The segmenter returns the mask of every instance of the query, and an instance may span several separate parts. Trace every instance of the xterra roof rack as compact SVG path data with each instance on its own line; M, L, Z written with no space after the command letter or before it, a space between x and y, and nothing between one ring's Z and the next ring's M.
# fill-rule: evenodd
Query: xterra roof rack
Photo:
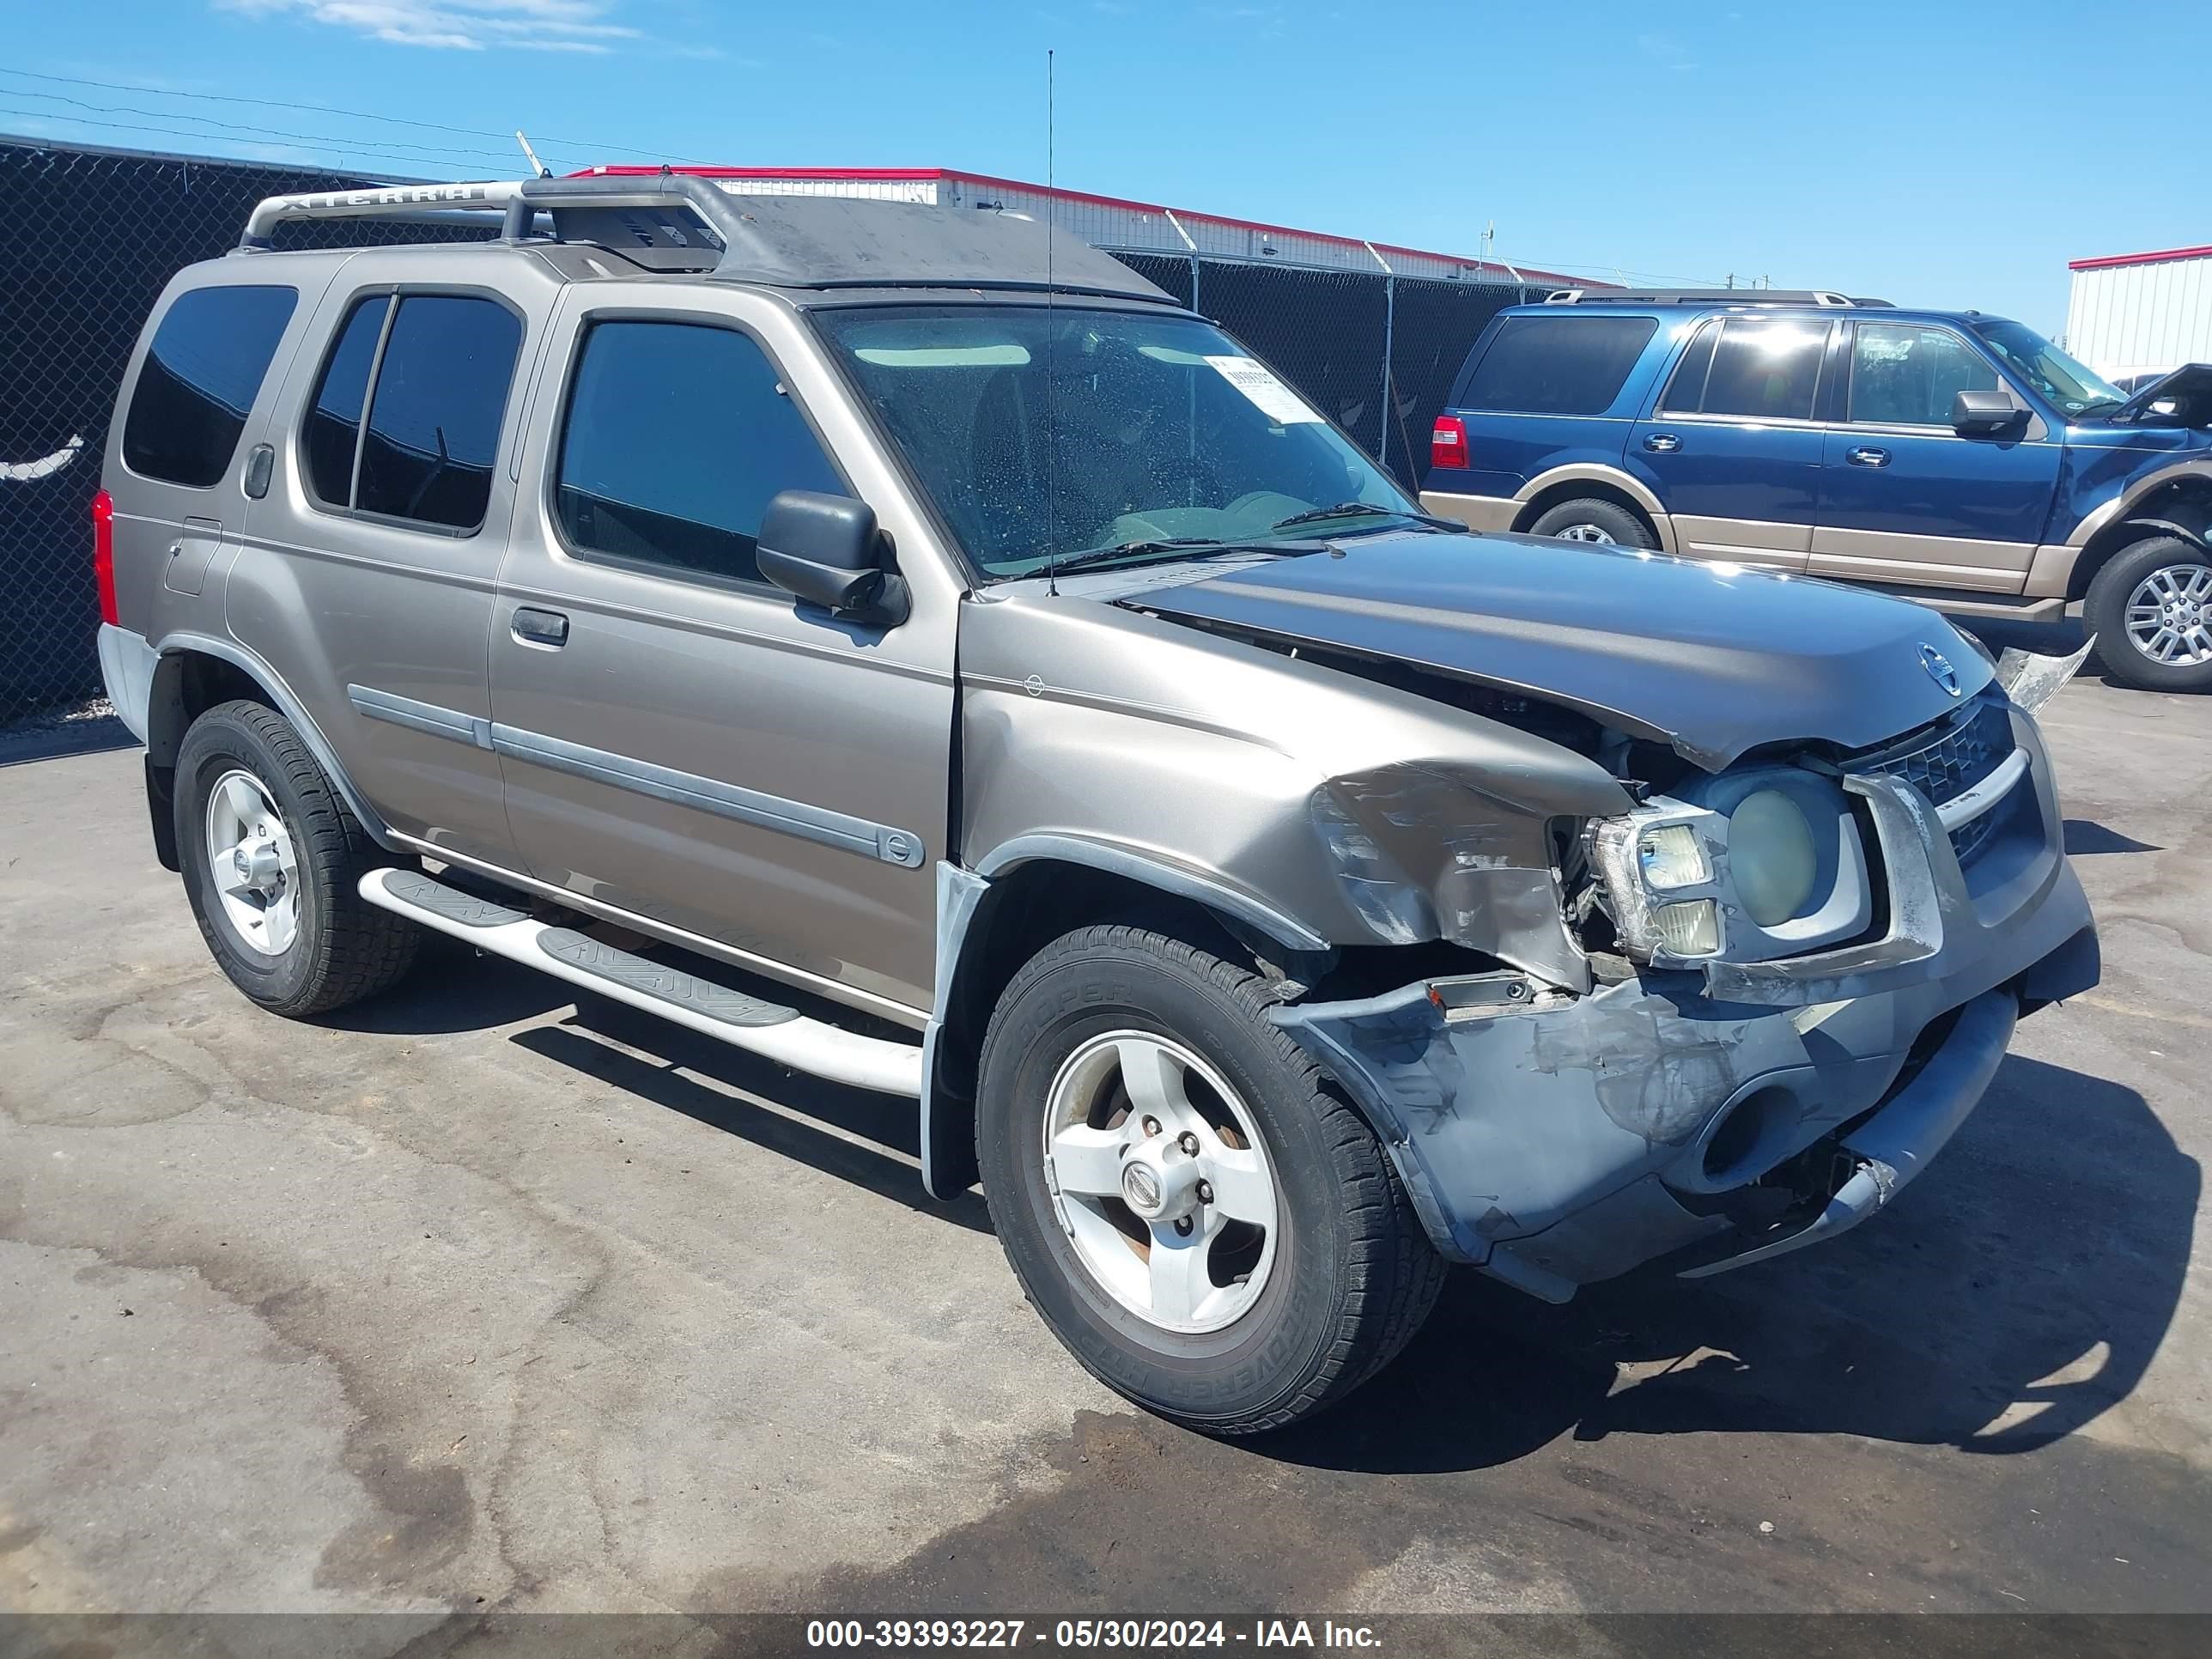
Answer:
M922 206L850 198L744 196L739 182L665 173L644 177L611 176L409 185L274 197L259 202L250 216L238 251L248 254L270 251L276 226L286 222L379 218L418 221L458 214L501 214L500 240L515 246L543 240L538 216L549 217L552 241L592 244L655 271L692 271L716 280L805 289L945 287L1064 292L1174 304L1171 296L1079 237L1024 216L1002 213L952 214Z
M1729 304L1746 306L1809 306L1839 308L1893 307L1892 302L1881 299L1847 295L1827 290L1731 289L1676 289L1636 291L1604 289L1564 289L1549 294L1543 303L1563 305L1583 303L1678 304Z

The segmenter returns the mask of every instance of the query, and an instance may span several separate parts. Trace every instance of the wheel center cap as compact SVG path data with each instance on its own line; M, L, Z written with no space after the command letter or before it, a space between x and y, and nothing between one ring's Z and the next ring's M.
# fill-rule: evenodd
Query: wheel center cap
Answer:
M234 848L231 856L234 870L245 882L255 887L266 887L274 884L281 873L281 864L274 842L262 841L241 844Z
M1200 1172L1195 1158L1178 1154L1170 1158L1163 1148L1163 1141L1171 1147L1173 1143L1163 1136L1144 1144L1130 1154L1122 1169L1120 1182L1122 1198L1132 1211L1146 1222L1171 1222L1181 1218L1194 1208Z

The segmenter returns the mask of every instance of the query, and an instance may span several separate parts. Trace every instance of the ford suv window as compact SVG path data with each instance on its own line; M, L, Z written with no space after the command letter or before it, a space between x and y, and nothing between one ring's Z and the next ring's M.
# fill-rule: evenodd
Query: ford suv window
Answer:
M1758 419L1809 420L1812 416L1816 384L1827 337L1826 325L1785 319L1731 318L1723 324L1706 379L1700 409L1704 414Z
M813 315L975 565L991 577L1032 575L1054 557L1122 548L1139 557L1180 545L1367 532L1425 521L1401 489L1273 374L1220 331L1194 318L1133 312L992 307L827 308ZM1303 517L1325 507L1340 509L1328 519Z
M2126 402L2125 394L2028 327L2010 320L1992 319L1971 322L1975 332L2004 363L2027 380L2030 386L2069 416L2107 413Z
M297 302L297 289L288 286L217 286L179 295L162 320L148 350L126 418L122 456L132 471L149 478L193 487L212 486L226 473L275 350Z
M754 542L768 501L781 490L795 489L840 495L849 493L759 345L747 335L727 328L678 323L619 321L597 324L587 335L570 396L556 486L556 515L564 535L579 550L744 580L759 580Z
M354 504L361 511L453 530L473 531L484 519L507 398L521 337L521 322L507 307L489 299L439 295L402 295L378 365L361 453Z
M1946 329L1901 325L1859 322L1853 346L1849 393L1849 419L1854 422L1950 427L1954 397L1958 392L1999 390L1996 373L1957 335Z
M1512 317L1504 321L1471 378L1462 405L1471 410L1595 416L1609 408L1658 325L1649 317Z

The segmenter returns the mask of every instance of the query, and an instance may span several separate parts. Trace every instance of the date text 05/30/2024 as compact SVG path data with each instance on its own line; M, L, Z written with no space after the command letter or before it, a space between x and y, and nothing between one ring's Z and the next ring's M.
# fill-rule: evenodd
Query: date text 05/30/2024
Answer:
M806 1625L806 1645L820 1649L1013 1649L1043 1644L1055 1649L1142 1650L1244 1647L1258 1649L1325 1648L1373 1650L1381 1646L1378 1634L1369 1626L1298 1619L1261 1619L1246 1621L1194 1619L1007 1619L811 1620Z

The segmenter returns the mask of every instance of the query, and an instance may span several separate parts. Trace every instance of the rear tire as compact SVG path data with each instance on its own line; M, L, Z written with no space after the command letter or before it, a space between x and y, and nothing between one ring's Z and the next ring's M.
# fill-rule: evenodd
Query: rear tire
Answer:
M1659 544L1656 534L1638 513L1608 499L1591 497L1566 501L1547 510L1530 525L1528 533L1541 537L1645 549L1654 549Z
M1159 933L1117 926L1085 927L1053 942L1018 971L999 1001L982 1046L976 1114L977 1154L994 1223L1018 1279L1042 1318L1092 1375L1141 1406L1210 1434L1237 1435L1284 1426L1332 1404L1385 1364L1420 1327L1439 1292L1444 1271L1374 1133L1297 1046L1265 1018L1268 1003L1257 976ZM1133 1164L1155 1157L1171 1186L1183 1176L1180 1146L1206 1180L1182 1190L1180 1218L1145 1220L1133 1206L1160 1189L1139 1176L1133 1199L1123 1179ZM1165 1087L1149 1088L1143 1061L1162 1055ZM1193 1291L1174 1278L1182 1261L1197 1261ZM1107 1149L1095 1167L1074 1161L1092 1146Z
M238 700L207 710L192 723L179 750L174 791L174 821L182 872L193 914L211 954L234 984L257 1005L293 1018L325 1012L380 993L397 982L414 963L422 934L412 924L362 899L356 884L381 856L288 720L261 703Z
M2172 535L2148 537L2120 550L2100 568L2090 584L2084 603L2085 622L2096 635L2096 653L2111 678L2133 688L2174 692L2200 692L2212 688L2212 556L2203 547Z

